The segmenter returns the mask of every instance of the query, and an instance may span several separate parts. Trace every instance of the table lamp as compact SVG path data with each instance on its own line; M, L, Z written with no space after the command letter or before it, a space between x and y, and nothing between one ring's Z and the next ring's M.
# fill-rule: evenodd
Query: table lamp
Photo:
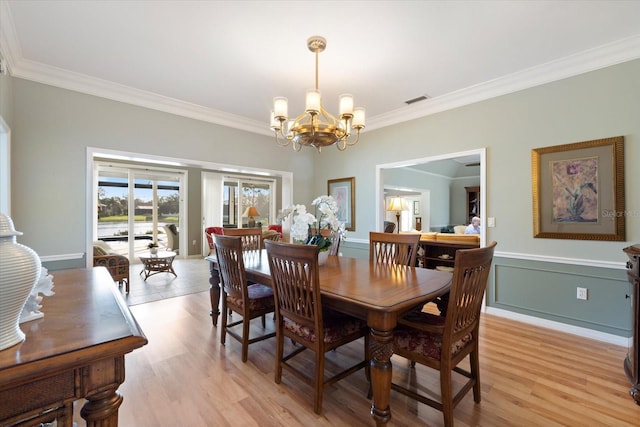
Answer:
M400 231L400 221L401 211L408 209L408 205L404 199L400 197L392 197L387 207L387 211L396 211L397 226L398 234Z
M260 216L259 212L258 212L256 207L252 206L248 206L242 216L244 217L248 217L249 218L248 222L248 226L251 227L255 227L255 221L254 217L259 216Z

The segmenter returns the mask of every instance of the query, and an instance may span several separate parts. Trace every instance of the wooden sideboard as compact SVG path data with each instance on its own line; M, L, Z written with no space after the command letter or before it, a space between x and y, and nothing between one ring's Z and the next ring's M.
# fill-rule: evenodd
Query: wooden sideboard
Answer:
M147 341L106 268L99 268L52 271L55 295L43 299L42 306L43 318L20 324L26 336L25 341L0 352L0 426L31 426L56 420L58 426L72 427L73 423L73 401L83 398L88 399L80 411L88 426L97 427L116 427L118 423L118 409L124 399L116 391L125 378L124 355L145 345Z
M479 248L479 241L447 240L441 240L438 237L438 240L420 240L419 245L422 250L417 257L417 265L421 267L433 269L440 266L453 268L454 264L455 254L458 249Z
M629 345L629 349L626 357L624 361L624 370L631 384L630 393L636 404L640 405L640 245L635 245L622 249L628 255L627 268L627 274L631 287L631 293L627 296L631 298L633 322L632 327L632 340Z

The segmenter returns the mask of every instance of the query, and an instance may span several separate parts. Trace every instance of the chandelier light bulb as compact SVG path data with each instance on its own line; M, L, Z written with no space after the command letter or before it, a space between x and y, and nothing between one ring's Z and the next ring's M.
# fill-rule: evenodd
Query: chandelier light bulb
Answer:
M288 99L285 97L274 97L274 115L276 119L282 119L286 120L288 117Z
M356 108L355 108L353 112L352 127L357 129L360 128L364 128L365 126L365 108L360 107Z
M341 118L349 117L350 118L353 114L353 104L354 106L353 96L350 94L343 94L339 96L339 114Z
M319 114L321 107L321 96L319 91L315 90L309 90L306 94L306 106L305 111L310 114Z

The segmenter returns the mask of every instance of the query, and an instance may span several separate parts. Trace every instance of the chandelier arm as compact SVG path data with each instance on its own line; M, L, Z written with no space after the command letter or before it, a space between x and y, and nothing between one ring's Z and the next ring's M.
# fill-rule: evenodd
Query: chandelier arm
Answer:
M355 140L351 141L346 139L345 140L348 146L352 146L358 143L360 134L360 129L357 129L356 132L356 136Z
M283 128L281 125L280 131L276 130L274 131L277 144L284 147L288 146L290 144L291 140L287 138L285 134L283 132ZM282 135L282 139L281 141L278 135L280 134Z

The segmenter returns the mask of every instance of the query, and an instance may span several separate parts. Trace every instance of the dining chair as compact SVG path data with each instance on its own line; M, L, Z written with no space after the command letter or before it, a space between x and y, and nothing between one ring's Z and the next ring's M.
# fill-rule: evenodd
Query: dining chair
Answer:
M229 236L237 236L241 237L243 250L262 250L262 228L258 227L251 227L249 228L228 228L224 230L224 235Z
M280 385L283 370L286 370L313 387L314 403L314 411L319 415L322 410L323 389L364 367L368 376L369 350L369 330L365 321L321 307L322 301L319 284L318 250L316 246L293 244L283 242L265 241L276 303L276 359L275 382ZM342 370L329 378L325 379L325 353L364 337L364 358L356 364ZM310 370L303 364L298 368L290 360L307 349L311 349L315 354L315 364L313 374L309 376ZM289 352L284 354L284 338L288 338L297 345Z
M478 346L480 310L492 262L496 241L483 248L457 250L451 287L449 293L446 316L439 316L423 312L415 311L402 318L394 331L393 342L393 353L411 360L413 370L416 362L440 371L440 401L438 401L417 392L422 387L417 383L416 391L392 382L392 389L443 412L445 427L453 426L453 409L469 390L473 389L474 402L481 403L481 393ZM466 379L466 383L453 395L452 378L453 371ZM469 355L470 370L458 366Z
M240 237L223 235L213 235L220 280L223 290L222 313L235 312L241 315L242 319L229 323L228 316L222 316L222 325L220 337L221 344L225 345L227 333L242 344L242 361L246 363L248 356L248 345L260 341L276 336L274 332L268 332L250 339L250 324L252 319L262 316L262 326L265 330L265 315L275 311L274 293L270 287L258 283L248 284L247 282L243 256L242 241ZM242 335L238 334L233 328L242 324Z
M339 254L339 250L341 242L341 236L338 232L334 233L330 236L331 240L331 245L328 250L329 254L329 255L333 255L338 256Z
M419 240L420 240L420 233L395 234L391 233L370 232L370 244L369 257L370 261L376 264L397 264L402 265L415 266Z

